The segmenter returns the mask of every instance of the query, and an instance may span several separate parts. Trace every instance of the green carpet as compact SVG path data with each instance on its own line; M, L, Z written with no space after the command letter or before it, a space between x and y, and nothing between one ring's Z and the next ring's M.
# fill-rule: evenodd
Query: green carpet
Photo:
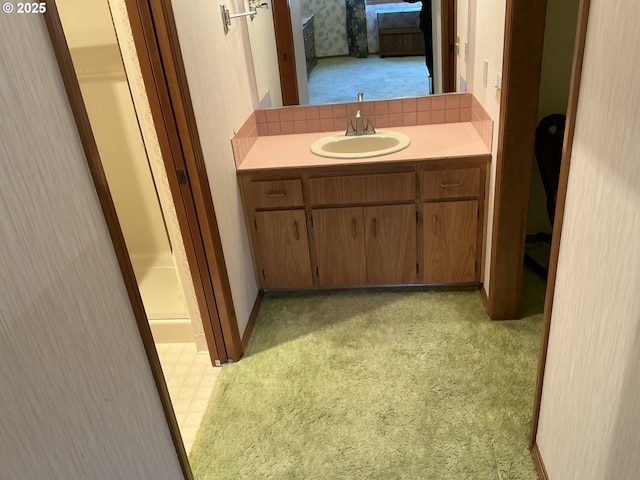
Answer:
M528 272L522 309L527 316L520 321L492 322L485 315L478 290L454 291L362 290L266 295L245 358L223 368L190 456L195 479L487 479L504 480L537 478L527 449L540 339L544 283Z
M364 92L364 100L377 100L404 97L429 95L429 82L424 57L386 57L382 58L376 55L372 55L366 58L340 57L320 58L318 64L312 71L308 79L309 99L310 105L340 102L356 102L357 92Z

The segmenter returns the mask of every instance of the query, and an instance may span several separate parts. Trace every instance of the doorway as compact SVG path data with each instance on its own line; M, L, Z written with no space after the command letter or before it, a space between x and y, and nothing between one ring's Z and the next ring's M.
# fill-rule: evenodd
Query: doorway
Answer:
M119 4L105 0L90 3L74 0L58 0L57 7L88 117L137 283L185 448L190 450L219 371L213 364L220 364L220 355L216 349L210 349L203 321L207 321L207 307L199 301L181 230L159 147L154 149L153 122L138 113L134 85L129 83L125 66L126 58L116 32L118 13L110 11Z

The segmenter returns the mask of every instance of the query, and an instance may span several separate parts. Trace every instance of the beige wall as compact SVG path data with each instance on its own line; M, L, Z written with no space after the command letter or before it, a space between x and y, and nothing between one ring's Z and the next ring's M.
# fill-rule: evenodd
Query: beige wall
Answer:
M232 27L226 36L224 32L218 3L202 0L173 0L173 6L184 62L217 217L237 317L241 334L245 328L258 292L239 192L231 143L231 138L258 105L246 19L233 20ZM232 14L243 10L242 2L231 2L229 6Z
M457 72L456 85L456 91L466 91L466 88L461 90L461 86L466 86L467 78L467 60L465 56L466 47L469 37L469 0L457 0L457 15L456 19L457 23L457 35L458 45L456 63Z
M0 462L3 478L36 480L45 479L130 478L179 479L182 475L108 233L41 15L5 15L0 16L0 70L4 75L0 87L0 167L0 239L0 372Z
M496 170L495 157L496 159L500 108L500 102L496 95L496 80L498 74L502 75L502 67L504 43L504 32L506 0L469 0L468 6L469 16L468 25L470 50L467 65L467 89L477 98L494 122L492 153L493 157L489 169L489 177L487 223L487 231L485 247L484 289L489 293L490 281L489 268L494 207L494 197ZM486 58L488 62L487 86L483 85L483 63Z
M268 9L258 8L258 13L253 20L247 23L251 46L251 55L254 67L258 100L262 100L268 92L271 101L269 106L276 107L282 107L282 98L278 65L273 18L272 13L271 0L268 0Z
M640 43L637 21L640 16L640 4L635 0L592 0L566 205L537 441L551 480L630 480L640 478L640 317L640 174L638 154L640 150L640 96L634 87L640 75L640 50L628 47Z
M140 132L117 42L106 0L94 1L90 3L76 0L57 1L67 41L73 57L75 67L98 147L128 248L138 274L158 260L164 265L172 265L171 251L163 219Z

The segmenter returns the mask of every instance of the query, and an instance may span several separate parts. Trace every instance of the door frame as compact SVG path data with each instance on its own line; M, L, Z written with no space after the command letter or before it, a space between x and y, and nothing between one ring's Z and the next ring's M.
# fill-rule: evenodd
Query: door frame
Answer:
M173 191L184 202L188 226L183 232L188 233L193 241L199 276L194 281L202 284L204 297L210 310L217 312L218 322L211 322L210 326L223 348L224 357L219 360L223 363L240 360L244 351L239 331L219 230L206 168L178 40L173 11L169 0L124 0L126 6L145 85L159 139L163 139L164 146L163 157L167 159L167 171ZM179 184L178 170L186 171L187 183Z
M457 67L456 60L456 51L457 43L456 39L457 33L457 0L442 0L441 5L441 41L442 63L442 93L456 92L456 71Z
M582 76L582 72L590 7L590 0L580 0L578 14L576 35L573 60L563 148L554 222L543 319L541 347L536 385L530 442L530 448L535 466L540 479L548 479L544 462L536 442L540 414L542 394L552 316L556 280L563 223L576 122Z

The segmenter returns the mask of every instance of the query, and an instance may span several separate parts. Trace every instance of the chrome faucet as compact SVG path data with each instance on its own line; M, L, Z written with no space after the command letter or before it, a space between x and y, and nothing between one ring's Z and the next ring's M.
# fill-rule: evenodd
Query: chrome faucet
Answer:
M356 133L356 136L360 136L364 135L364 126L360 108L359 107L355 115L356 125L355 129ZM361 91L357 95L357 100L360 105L361 105L364 95Z
M354 128L352 121L347 117L343 117L347 122L347 130L345 134L347 136L354 136L371 135L376 133L371 118L368 118L367 123L365 129L364 121L361 113L361 109L359 107L355 115L355 119L356 123ZM361 91L357 95L357 101L361 104L362 100L363 102L364 95Z

